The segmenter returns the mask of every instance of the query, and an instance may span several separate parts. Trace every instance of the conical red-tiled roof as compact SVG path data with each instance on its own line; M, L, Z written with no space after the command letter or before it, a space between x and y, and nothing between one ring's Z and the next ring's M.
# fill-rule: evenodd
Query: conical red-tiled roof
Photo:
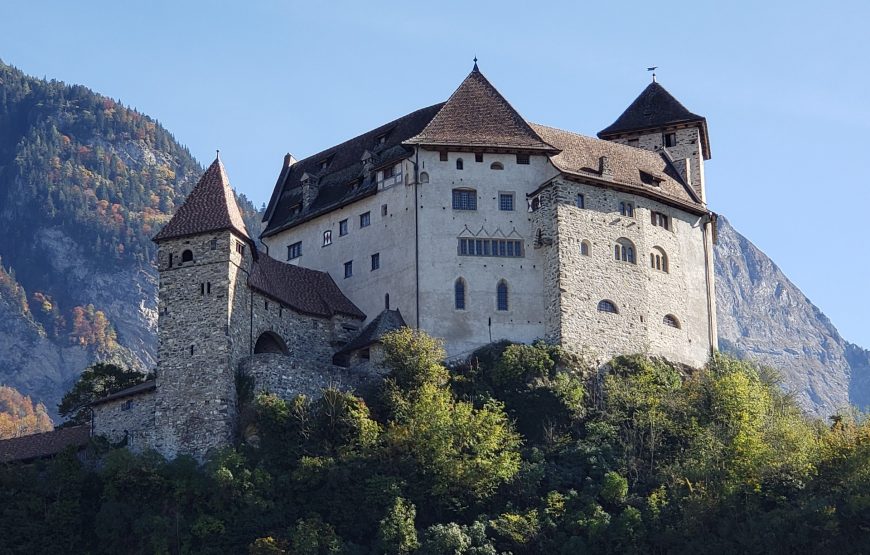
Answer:
M419 134L407 142L414 144L423 144L437 146L455 146L488 147L554 152L558 150L543 140L484 76L474 64L474 68L430 122Z
M246 238L250 238L221 160L218 156L204 173L197 184L170 220L153 239L155 242L199 234L227 230L232 230Z

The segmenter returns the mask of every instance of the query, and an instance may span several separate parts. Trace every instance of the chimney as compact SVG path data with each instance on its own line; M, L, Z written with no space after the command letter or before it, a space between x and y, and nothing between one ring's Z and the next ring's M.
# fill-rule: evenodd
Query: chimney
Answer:
M302 192L302 211L307 210L308 208L315 199L317 197L318 191L317 179L306 172L301 176Z
M612 177L612 170L607 156L600 156L599 159L599 172L602 177Z

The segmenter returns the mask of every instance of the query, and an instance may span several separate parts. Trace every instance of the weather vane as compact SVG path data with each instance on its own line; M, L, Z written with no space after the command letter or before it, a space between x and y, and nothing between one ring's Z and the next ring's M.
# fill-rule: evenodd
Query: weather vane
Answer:
M654 67L649 67L648 66L647 71L653 72L652 75L652 81L655 82L656 82L656 77L655 70L656 70L658 66L652 66Z

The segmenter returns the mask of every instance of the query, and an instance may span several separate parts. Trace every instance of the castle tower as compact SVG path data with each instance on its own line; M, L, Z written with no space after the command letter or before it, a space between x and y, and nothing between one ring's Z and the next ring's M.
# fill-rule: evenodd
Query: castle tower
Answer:
M619 117L615 122L598 133L599 138L650 150L663 152L668 156L687 184L691 186L702 202L706 204L706 193L704 179L704 161L711 158L706 119L691 112L657 82L653 80Z
M235 370L240 357L247 355L250 349L249 326L245 325L251 296L246 282L257 250L247 231L219 156L208 168L186 200L171 219L153 239L158 247L159 297L157 392L153 446L167 458L186 453L202 460L210 449L230 442L235 428L236 412Z

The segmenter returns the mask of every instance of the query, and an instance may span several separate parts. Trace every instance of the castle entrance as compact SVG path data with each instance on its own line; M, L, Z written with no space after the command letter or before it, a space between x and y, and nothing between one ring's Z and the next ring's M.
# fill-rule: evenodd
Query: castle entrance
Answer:
M256 342L253 354L270 353L289 355L289 350L281 337L275 333L270 331L266 331L260 335Z

